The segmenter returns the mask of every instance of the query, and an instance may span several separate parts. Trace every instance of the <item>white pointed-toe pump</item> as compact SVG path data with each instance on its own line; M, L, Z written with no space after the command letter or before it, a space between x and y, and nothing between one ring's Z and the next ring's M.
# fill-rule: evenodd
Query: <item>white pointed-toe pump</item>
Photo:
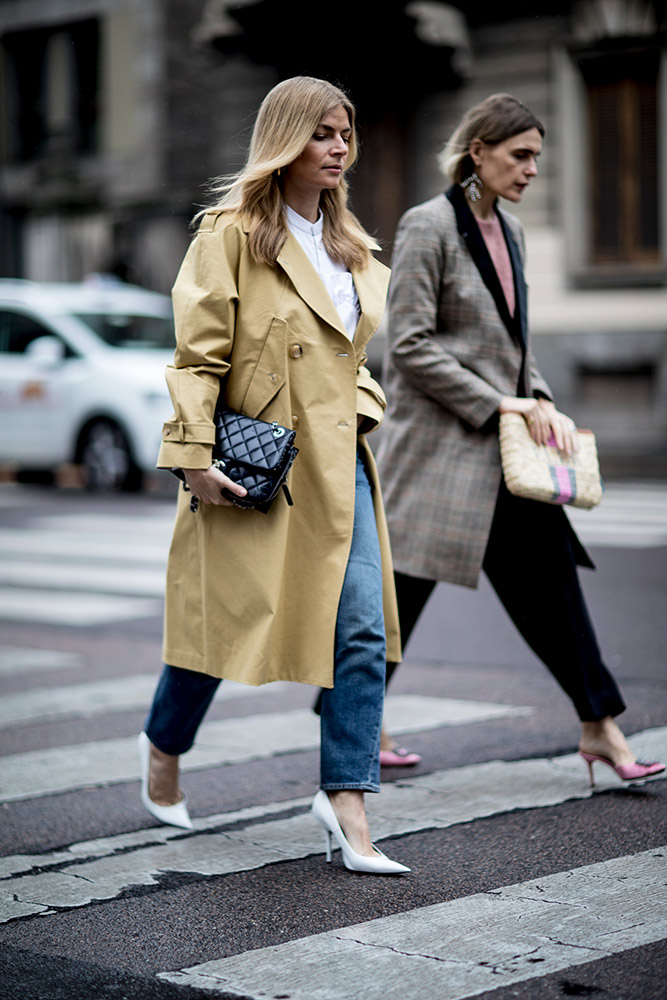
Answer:
M188 813L185 797L175 804L167 806L157 804L150 799L149 792L150 750L151 743L146 733L142 731L138 738L139 753L141 765L141 801L147 811L162 823L186 829L192 829L193 825Z
M320 790L316 795L312 805L312 812L322 827L325 835L326 853L327 862L331 862L332 836L336 841L341 850L345 866L348 870L367 873L380 874L399 874L411 872L409 868L388 858L374 845L375 856L368 856L359 854L353 850L346 838L336 816L326 791Z

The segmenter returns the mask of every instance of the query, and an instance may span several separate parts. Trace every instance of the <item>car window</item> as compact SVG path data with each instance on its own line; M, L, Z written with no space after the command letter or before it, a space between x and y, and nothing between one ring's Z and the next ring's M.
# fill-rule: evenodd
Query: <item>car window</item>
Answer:
M54 331L26 314L10 310L0 309L0 353L23 354L31 342L40 337L47 336L57 336ZM72 352L67 345L63 345L65 349L65 356L72 356Z
M88 325L109 345L114 347L144 349L149 348L162 348L173 349L175 341L174 327L172 317L108 313L76 312L76 317Z

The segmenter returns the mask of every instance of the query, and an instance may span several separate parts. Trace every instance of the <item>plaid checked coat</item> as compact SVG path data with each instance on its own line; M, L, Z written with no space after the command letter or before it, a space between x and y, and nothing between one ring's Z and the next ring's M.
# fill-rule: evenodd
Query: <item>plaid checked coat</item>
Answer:
M460 187L456 185L446 193L408 211L400 221L396 235L389 295L388 336L383 385L388 399L378 460L395 568L408 575L476 587L482 565L502 474L499 454L497 409L502 396L551 396L550 389L537 370L530 348L526 318L526 288L523 273L523 232L517 218L498 209L513 268L516 300L515 317L511 317L490 255Z

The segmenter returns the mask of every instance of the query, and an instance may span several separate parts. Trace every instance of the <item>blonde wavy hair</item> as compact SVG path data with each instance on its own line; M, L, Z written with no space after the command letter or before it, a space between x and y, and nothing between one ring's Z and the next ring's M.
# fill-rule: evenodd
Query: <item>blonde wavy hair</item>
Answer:
M470 147L474 139L479 139L490 145L501 143L514 136L535 127L544 138L545 128L532 112L514 97L506 93L498 93L490 96L467 112L439 155L438 162L441 171L451 182L460 183L474 172L474 165L469 153Z
M249 248L254 260L274 265L288 234L284 213L281 172L300 156L326 114L341 105L348 115L351 129L349 151L344 170L351 168L357 156L354 107L345 93L327 81L299 76L281 82L268 93L260 106L245 166L236 174L212 179L207 189L217 198L212 205L197 213L192 222L196 224L210 207L230 212L249 223ZM323 216L323 242L330 256L350 269L367 267L370 256L364 229L347 206L347 183L343 175L337 188L322 190L320 205Z

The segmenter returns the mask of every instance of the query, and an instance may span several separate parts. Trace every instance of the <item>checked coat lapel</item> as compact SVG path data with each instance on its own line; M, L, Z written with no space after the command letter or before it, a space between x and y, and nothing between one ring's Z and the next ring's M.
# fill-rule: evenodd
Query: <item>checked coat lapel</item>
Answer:
M524 353L527 341L526 288L520 254L517 244L500 212L498 214L502 229L508 248L513 274L515 290L515 314L513 318L510 314L502 287L483 237L461 187L456 183L445 193L455 211L458 230L465 242L469 252L479 271L481 277L493 298L499 313L511 336L519 342Z
M527 293L521 258L518 246L501 212L497 213L508 249L513 275L515 291L515 312L513 318L509 313L507 302L500 281L483 237L460 185L455 184L445 193L455 211L457 227L482 278L493 298L501 318L509 333L519 344L522 353L521 370L516 394L523 397L526 393L525 382L525 374L527 339Z

